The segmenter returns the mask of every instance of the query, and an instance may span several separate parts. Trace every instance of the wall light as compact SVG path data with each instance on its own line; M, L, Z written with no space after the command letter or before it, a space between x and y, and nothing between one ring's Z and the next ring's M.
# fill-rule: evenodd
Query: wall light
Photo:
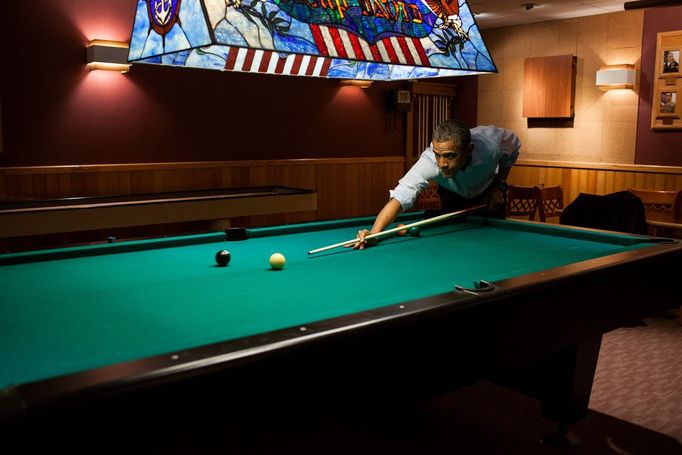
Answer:
M599 89L604 91L614 89L633 89L636 77L634 66L627 64L622 65L612 65L601 67L596 73L596 84Z
M369 80L340 80L339 83L342 86L352 86L359 87L365 89L369 88L372 84L373 81Z
M131 65L128 61L128 42L122 42L103 40L91 40L86 49L86 57L87 65L90 70L100 70L119 71L123 73L127 72Z

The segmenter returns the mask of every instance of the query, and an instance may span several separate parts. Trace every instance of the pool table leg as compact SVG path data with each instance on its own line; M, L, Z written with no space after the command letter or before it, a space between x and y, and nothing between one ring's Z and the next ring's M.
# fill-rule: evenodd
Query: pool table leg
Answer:
M542 407L542 415L558 423L558 430L542 440L552 446L569 447L578 445L581 441L568 431L568 426L581 420L586 416L601 343L603 336L599 335L574 346L564 349L542 362L542 383L540 391L540 396Z

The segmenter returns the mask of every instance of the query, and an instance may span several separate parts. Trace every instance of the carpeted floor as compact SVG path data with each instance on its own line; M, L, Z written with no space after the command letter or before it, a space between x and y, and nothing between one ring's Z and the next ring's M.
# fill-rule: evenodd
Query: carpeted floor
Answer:
M647 319L644 326L618 329L606 335L603 340L589 407L593 410L669 435L682 441L682 327L674 319Z

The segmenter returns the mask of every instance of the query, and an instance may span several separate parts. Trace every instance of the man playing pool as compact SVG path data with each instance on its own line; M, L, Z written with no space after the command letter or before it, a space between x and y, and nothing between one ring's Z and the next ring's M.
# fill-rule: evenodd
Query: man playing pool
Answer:
M411 209L420 192L432 182L437 182L443 212L450 212L464 209L480 204L488 204L488 215L504 218L507 186L506 179L519 154L520 141L517 135L509 130L492 126L480 126L470 130L466 124L457 120L446 120L438 125L434 130L431 144L421 155L419 159L399 182L397 187L390 192L390 199L377 216L371 230L362 230L358 232L358 241L353 245L353 249L364 249L368 244L376 242L376 238L365 241L365 236L380 232L394 220L400 212Z

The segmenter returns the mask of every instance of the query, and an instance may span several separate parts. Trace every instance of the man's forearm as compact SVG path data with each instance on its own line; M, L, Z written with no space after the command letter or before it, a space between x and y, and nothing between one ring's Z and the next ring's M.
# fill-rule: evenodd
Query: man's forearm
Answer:
M401 206L399 202L395 199L391 199L384 207L377 216L371 230L371 233L375 233L383 231L385 227L392 223L401 211Z

